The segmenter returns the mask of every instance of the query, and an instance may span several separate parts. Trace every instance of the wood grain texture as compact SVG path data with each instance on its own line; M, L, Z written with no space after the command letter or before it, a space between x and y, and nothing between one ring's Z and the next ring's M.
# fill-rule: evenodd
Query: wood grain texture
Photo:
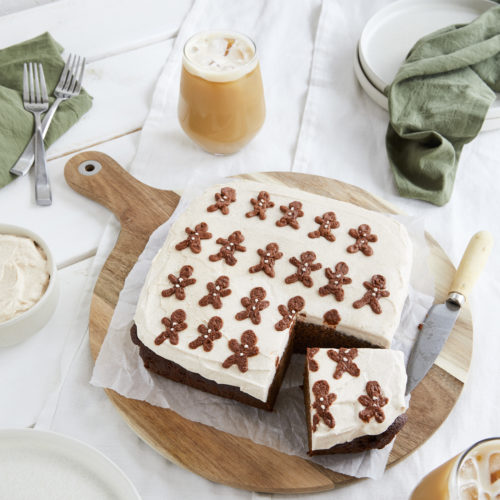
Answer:
M487 262L493 247L493 239L492 234L488 231L479 231L470 240L458 267L456 274L450 287L450 292L458 292L467 299L479 276L482 272Z
M329 470L299 457L287 455L278 451L183 418L172 411L152 406L147 403L126 398L111 390L106 390L108 395L132 429L147 443L169 460L213 481L235 487L260 492L299 493L324 491L356 479ZM137 181L108 156L97 152L84 152L73 157L66 165L65 176L71 187L80 193L108 207L120 220L121 232L115 247L104 265L94 289L89 326L92 356L96 358L103 341L125 278L146 244L151 233L172 214L179 199L178 195L169 191L160 191ZM436 363L412 394L408 423L398 435L389 459L388 467L407 456L425 442L446 418L459 396L467 375L472 353L472 323L469 309L464 308ZM398 211L386 202L356 187L331 179L306 174L270 172L244 175L240 177L267 183L277 183L353 203L372 210L393 213ZM436 300L443 301L456 270L439 245L427 234L430 251L430 266L435 278ZM103 167L96 175L84 176L77 170L80 163L90 160L98 161Z

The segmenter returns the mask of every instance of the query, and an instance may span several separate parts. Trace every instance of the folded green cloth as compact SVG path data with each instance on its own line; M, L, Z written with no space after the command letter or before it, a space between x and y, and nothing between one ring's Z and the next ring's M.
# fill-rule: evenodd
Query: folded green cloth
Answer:
M402 196L424 200L442 206L450 200L461 149L479 133L488 109L496 97L494 91L500 91L500 7L493 7L469 24L451 26L433 33L419 40L411 50L392 83L385 91L389 101L390 122L386 136L386 147L397 187Z
M32 136L34 128L34 118L32 114L24 110L22 98L23 84L23 63L29 61L42 63L49 96L49 106L55 99L52 94L60 76L65 63L60 54L63 49L47 32L37 37L19 44L0 50L0 187L4 186L15 178L9 171L24 150ZM60 105L53 119L45 139L46 148L71 127L92 106L92 98L82 89L80 95L65 101Z

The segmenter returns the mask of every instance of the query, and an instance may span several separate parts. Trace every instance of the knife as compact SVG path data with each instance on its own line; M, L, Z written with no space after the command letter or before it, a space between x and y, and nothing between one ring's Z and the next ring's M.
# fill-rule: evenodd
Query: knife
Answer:
M407 370L408 379L406 389L406 394L410 393L418 384L430 369L445 343L453 327L462 307L484 267L492 249L493 243L492 235L487 231L480 231L472 237L467 247L451 284L446 302L442 304L436 304L431 307L424 321L410 355Z

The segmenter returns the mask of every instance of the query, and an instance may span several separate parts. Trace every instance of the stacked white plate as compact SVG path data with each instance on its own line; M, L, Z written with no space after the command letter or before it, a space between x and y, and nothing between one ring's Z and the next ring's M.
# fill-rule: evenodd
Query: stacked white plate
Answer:
M388 111L388 101L383 92L386 86L392 82L399 68L409 51L418 40L429 33L453 24L462 24L470 22L496 4L488 0L399 0L378 11L368 22L362 32L354 59L354 69L357 78L364 91L379 105ZM488 111L482 131L500 129L500 94Z

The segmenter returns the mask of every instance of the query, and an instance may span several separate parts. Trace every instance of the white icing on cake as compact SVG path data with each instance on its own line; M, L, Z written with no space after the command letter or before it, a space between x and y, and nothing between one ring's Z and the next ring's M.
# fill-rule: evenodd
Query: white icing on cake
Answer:
M359 376L353 376L346 371L337 379L333 378L337 365L336 361L332 360L327 353L330 349L320 349L312 358L319 366L318 371L312 371L308 366L309 389L311 422L316 411L312 406L315 401L315 396L312 390L316 381L325 380L329 383L329 392L335 394L336 398L328 409L336 422L332 429L320 418L316 431L311 432L311 450L318 450L328 449L335 445L348 442L365 435L377 435L383 433L393 423L395 419L406 411L404 395L406 383L406 373L403 353L395 350L373 349L357 349L358 354L353 360L359 369ZM360 396L367 395L366 384L370 381L376 381L380 385L382 396L388 398L387 404L381 407L385 417L379 424L373 416L367 424L359 417L359 413L366 408L357 400ZM339 352L338 348L332 351Z
M383 347L389 347L407 295L412 255L411 244L405 227L390 217L346 203L281 186L244 181L211 187L192 203L173 225L164 245L155 258L142 290L134 319L140 340L155 353L220 384L232 385L264 402L276 372L276 358L281 358L288 340L289 330L277 331L274 325L283 318L278 309L278 305L286 305L291 297L300 296L305 299L305 321L323 325L323 314L334 308L341 314L338 330ZM248 358L248 371L242 373L235 364L229 368L222 368L223 361L233 353L228 346L229 339L240 341L241 334L248 329L255 331L259 354ZM328 283L324 268L333 268L340 261L347 262L352 283L344 286L344 301L338 302L333 295L320 296L318 290ZM367 290L362 284L376 274L384 275L390 296L379 300L382 314L375 314L368 305L356 310L352 304L363 297ZM315 251L316 259L324 267L310 274L315 284L309 289L300 281L290 284L284 282L285 278L296 272L297 268L288 261L306 251ZM256 287L264 287L270 306L261 311L262 322L256 326L249 318L239 322L234 316L245 308L240 303ZM222 246L215 242L219 237L226 238L235 231L242 231L247 252L236 252L237 265L231 266L222 261L210 262L209 256L217 253ZM160 345L155 344L155 339L164 329L161 319L172 314L177 308L186 311L188 328L179 333L179 343L173 346L168 339ZM213 342L213 349L207 353L201 346L194 350L187 345L199 336L198 325L207 323L213 315L223 318L222 337ZM215 310L211 305L201 307L197 302L208 293L206 283L215 281L221 274L229 277L232 294L222 299L223 307ZM170 273L177 276L183 265L191 265L196 283L185 288L186 300L179 300L174 296L162 297L160 292L172 286L167 277ZM347 232L352 228L357 229L360 224L368 224L379 240L371 244L373 255L368 257L359 252L350 254L345 250L356 241ZM250 273L249 268L261 262L257 251L276 241L284 255L274 265L275 277L271 278L262 271ZM201 252L195 255L189 247L179 252L174 246L187 238L185 227L192 228L205 221L213 238L201 241ZM337 241L331 242L323 238L309 238L308 233L319 228L314 219L329 211L334 211L341 226L332 231ZM297 231L289 226L277 227L276 222L284 215L279 206L300 200L304 216L298 219L300 227ZM236 189L236 201L229 205L229 214L225 215L219 210L208 212L207 207L215 203L214 197L225 185ZM255 216L248 219L245 214L254 208L249 199L257 197L260 191L267 191L275 205L267 209L265 221Z

